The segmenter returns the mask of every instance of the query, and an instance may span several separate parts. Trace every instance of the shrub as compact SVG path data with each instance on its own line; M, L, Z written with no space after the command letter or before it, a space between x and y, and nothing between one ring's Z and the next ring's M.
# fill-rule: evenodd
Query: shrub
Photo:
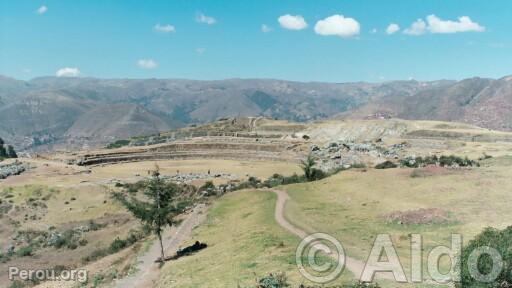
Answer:
M360 283L357 283L346 285L343 287L350 288L380 288L379 284L375 283L364 283L358 282Z
M293 175L289 176L284 176L276 173L269 178L263 182L263 186L266 187L270 188L275 187L280 185L284 185L305 182L306 180L304 176L300 176L295 173Z
M484 155L477 160L481 160L479 161L490 159L494 157L491 155L489 155L485 153L482 154Z
M355 164L351 164L350 167L351 168L358 169L362 168L366 168L366 165L363 163L353 163Z
M399 166L394 163L388 160L388 161L383 162L376 165L375 168L376 169L384 169L395 168Z
M199 189L200 192L206 192L206 195L211 196L209 195L214 195L217 190L217 188L212 181L208 181L204 183Z
M109 248L109 252L114 253L115 253L125 248L129 245L127 240L122 240L118 237L111 243Z
M22 288L26 287L24 283L23 282L19 280L17 280L13 281L10 285L9 288Z
M9 261L10 260L10 256L6 254L2 253L0 253L0 263L5 263Z
M118 140L114 142L107 145L106 148L109 149L119 148L125 146L126 146L130 144L130 140Z
M88 263L86 262L91 262L109 255L110 254L108 250L109 249L96 249L98 250L94 250L90 255L83 258L83 262Z
M143 238L148 234L143 231L131 231L125 240L118 237L112 241L109 247L101 249L96 250L88 256L87 256L82 259L85 263L94 261L104 257L118 252L132 245ZM149 234L152 230L147 230Z
M471 160L466 157L464 158L458 156L452 155L448 156L444 156L437 157L435 154L434 156L420 157L409 157L405 158L400 161L400 165L404 167L415 168L424 167L430 165L434 165L444 167L463 167L480 166L478 162Z
M284 273L280 273L272 274L272 273L268 275L257 280L257 288L279 288L290 287L290 285L287 281L287 277Z
M26 246L21 248L16 251L16 255L20 257L32 256L33 254L33 250L32 246Z
M94 231L100 230L101 229L107 226L107 224L101 224L97 223L93 220L90 220L88 224L89 230Z
M307 180L311 181L315 181L320 180L329 176L330 175L319 169L313 168L312 168L311 171L310 178Z
M141 180L134 183L124 183L126 184L119 183L119 186L116 187L124 187L127 192L132 194L137 193L137 192L142 190L147 187L147 181L143 180Z
M459 287L469 288L492 287L512 287L512 272L508 267L512 267L512 252L509 247L512 247L512 225L503 230L500 230L492 228L487 228L473 239L466 247L464 247L458 264L461 269L461 282L456 286ZM485 283L477 282L470 274L468 266L468 258L471 253L479 247L490 247L496 249L501 256L503 261L503 268L504 268L495 280L489 283ZM478 260L477 266L478 270L481 274L485 275L492 271L493 265L491 257L484 253Z
M70 229L63 232L62 235L57 236L57 239L51 244L57 249L59 249L63 247L67 247L69 249L76 249L77 247L76 243L78 240L77 234L74 230Z
M216 187L213 183L212 181L208 181L204 183L199 189L201 191L205 191L211 189L216 189Z

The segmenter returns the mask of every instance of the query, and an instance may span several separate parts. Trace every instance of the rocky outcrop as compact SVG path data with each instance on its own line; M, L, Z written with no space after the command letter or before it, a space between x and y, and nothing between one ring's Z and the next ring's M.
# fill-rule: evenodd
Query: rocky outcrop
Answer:
M20 161L16 161L10 164L0 164L0 179L4 179L10 176L17 175L18 175L26 171L29 167L29 165L21 162Z

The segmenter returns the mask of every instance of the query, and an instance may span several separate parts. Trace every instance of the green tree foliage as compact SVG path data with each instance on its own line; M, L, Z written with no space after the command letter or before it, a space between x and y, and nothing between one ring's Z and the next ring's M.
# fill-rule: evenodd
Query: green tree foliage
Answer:
M304 177L305 177L307 181L312 181L319 180L326 177L326 174L321 170L314 168L315 164L316 166L316 162L315 160L311 154L309 154L305 159L301 161L301 167L304 173Z
M399 166L394 163L388 160L388 161L383 162L376 165L375 168L376 169L384 169L395 168Z
M503 230L500 230L492 228L487 228L473 239L463 250L458 264L461 269L461 282L456 287L473 288L507 287L512 287L512 270L509 268L512 267L512 225ZM470 273L468 259L472 252L479 248L485 250L486 247L490 247L495 249L501 255L503 263L503 268L497 278L491 282L483 283L474 278ZM482 254L477 261L476 266L480 274L487 275L493 270L493 262L491 256L487 254Z
M156 234L160 243L161 253L160 261L164 261L165 257L162 239L162 232L165 226L171 226L176 224L175 217L185 210L185 202L179 200L182 188L176 184L164 181L160 176L158 169L152 172L151 179L147 183L143 190L143 197L146 199L141 199L135 195L128 197L126 193L114 193L114 197L130 212L152 231Z
M13 147L14 146L8 145L6 148L5 144L4 146L5 142L1 137L0 140L0 161L6 158L17 158L17 155Z
M18 158L18 157L13 147L14 146L9 145L7 148L7 158Z
M0 144L0 160L5 159L3 158L7 158L7 151L2 144L1 146Z

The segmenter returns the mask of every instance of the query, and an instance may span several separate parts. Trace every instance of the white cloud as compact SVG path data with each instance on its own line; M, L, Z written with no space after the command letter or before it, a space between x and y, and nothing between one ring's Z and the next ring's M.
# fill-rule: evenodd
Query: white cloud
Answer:
M202 13L199 13L196 17L196 21L200 23L204 23L210 25L212 25L216 23L217 22L216 19L210 16L207 16Z
M426 22L422 19L416 20L411 26L411 27L404 30L404 34L415 35L421 35L429 32L433 34L445 34L449 33L470 32L485 32L485 27L477 23L472 21L470 17L464 16L459 17L457 21L449 20L443 20L438 17L434 15L430 15L426 17Z
M399 25L394 23L390 23L386 29L386 33L389 35L391 35L399 31L400 29Z
M154 60L150 59L140 59L137 61L137 65L141 68L146 69L152 69L157 67L158 65Z
M47 12L48 8L44 5L40 7L35 11L39 14L43 14Z
M77 77L80 75L80 71L78 68L74 68L66 67L58 70L57 69L56 76L59 77Z
M443 20L438 17L434 15L427 16L428 28L431 33L446 33L469 32L481 32L485 31L485 27L482 26L477 23L472 21L469 16L462 16L458 18L458 21L447 20Z
M267 33L272 31L272 28L265 24L262 24L261 26L261 30L263 33Z
M425 33L427 29L427 25L425 21L421 19L417 19L409 28L405 29L403 33L406 34L411 35L415 35L415 36L424 34Z
M154 30L158 32L166 33L175 32L176 30L174 26L169 24L161 25L162 24L157 24L154 26Z
M283 15L278 18L278 21L281 27L286 29L293 30L300 30L305 29L308 25L304 19L301 15L295 15L285 14L287 15Z
M360 25L355 19L351 18L347 18L342 15L333 15L317 22L314 28L315 32L320 35L326 36L330 36L351 37L359 34L360 30Z
M201 55L205 52L206 52L206 48L196 48L195 52L196 50L196 54L197 53Z

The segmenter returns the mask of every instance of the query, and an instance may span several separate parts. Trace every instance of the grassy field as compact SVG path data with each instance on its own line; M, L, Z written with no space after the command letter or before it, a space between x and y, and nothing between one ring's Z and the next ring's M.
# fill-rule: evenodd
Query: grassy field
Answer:
M447 170L435 175L428 175L413 177L411 169L367 170L350 170L320 181L305 184L284 186L291 198L286 207L285 216L293 223L309 231L321 231L331 234L342 242L348 255L365 261L376 235L383 233L390 234L405 269L410 267L409 233L421 233L423 237L424 256L436 245L450 245L451 233L462 233L466 243L484 228L488 226L503 228L512 224L512 194L510 193L512 169L510 158L490 159L483 167L466 170ZM422 208L437 208L446 212L449 220L441 224L400 224L387 222L385 215L394 212L416 210Z
M512 187L512 157L501 157L486 160L481 167L469 169L441 169L432 174L425 170L403 169L390 169L386 170L364 169L349 170L320 181L279 187L287 191L291 198L287 203L285 215L293 224L311 232L321 231L331 234L342 242L348 255L361 260L366 260L376 235L384 233L390 234L408 278L410 265L410 233L420 233L423 237L424 263L430 250L437 245L450 246L451 233L462 233L466 243L487 226L503 228L511 224L512 214L511 208L512 198L508 187ZM190 242L197 240L206 242L211 246L197 254L168 263L164 268L159 287L235 287L239 284L243 287L254 283L255 276L277 271L285 271L294 285L305 280L298 272L293 255L299 240L276 224L273 218L275 197L272 193L261 191L241 191L223 196L210 210L207 222L198 228ZM390 223L385 216L391 213L422 209L437 208L446 213L447 217L443 223L409 224ZM381 280L382 287L440 287L433 284L407 284L403 285ZM340 279L331 284L348 283L354 276L345 271Z
M134 182L147 176L147 170L154 169L155 161L99 166L89 168L69 165L59 162L36 159L26 159L34 167L19 176L10 177L0 182L0 204L10 205L8 217L0 218L0 247L6 247L13 242L11 237L21 231L34 231L38 233L48 232L52 229L63 231L88 224L90 220L100 223L108 224L108 228L86 233L84 237L88 243L75 249L56 249L52 247L36 249L31 257L14 257L7 263L0 263L0 288L9 283L4 280L7 265L21 265L29 267L46 267L58 265L73 266L81 266L83 258L98 250L109 246L116 237L125 238L130 230L140 228L139 222L129 215L125 209L111 199L111 193L116 181ZM232 173L244 180L248 175L265 178L275 173L291 174L299 171L297 165L288 163L257 161L207 160L180 160L176 161L157 161L163 175L175 174L178 169L182 173L205 173L210 169L212 173ZM136 252L137 248L130 253L124 252L118 253L121 265L114 265L120 271L126 268ZM88 269L100 273L112 257L105 257L108 259L88 264ZM28 244L21 242L16 244L16 249ZM227 180L215 177L216 183ZM32 203L38 203L37 207Z
M159 287L237 287L238 283L242 287L254 286L256 276L263 276L271 272L284 271L292 283L301 284L303 280L295 265L295 249L299 242L298 238L292 236L274 222L274 208L276 197L272 192L256 191L241 191L224 196L211 208L206 223L196 229L190 242L197 240L208 243L209 247L192 256L185 257L167 263L163 269ZM344 272L344 277L340 278L338 282L348 282L352 277L348 272Z

